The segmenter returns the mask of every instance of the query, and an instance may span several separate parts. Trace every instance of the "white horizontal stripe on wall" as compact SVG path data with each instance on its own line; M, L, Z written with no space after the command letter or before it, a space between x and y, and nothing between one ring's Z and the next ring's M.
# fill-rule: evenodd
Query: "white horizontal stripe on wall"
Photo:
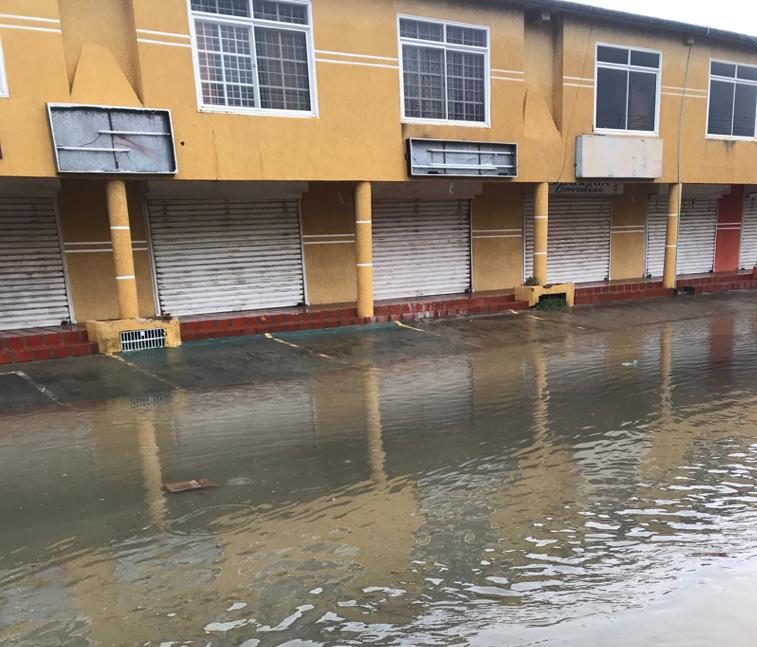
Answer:
M62 33L60 29L27 26L23 25L18 25L0 24L0 29L12 29L29 31L60 34Z
M162 36L170 38L174 38L187 40L191 40L191 37L187 34L168 32L159 31L139 28L136 31L141 34L145 34L155 36Z
M323 54L333 56L339 56L355 58L360 58L383 61L398 62L398 57L390 57L347 52L315 49L315 54Z
M4 19L19 20L23 20L35 22L39 22L53 24L61 24L59 19L46 18L34 16L18 15L14 14L0 13L0 18Z
M382 68L396 70L400 69L398 65L371 63L356 61L346 61L318 58L317 57L315 62L324 63L359 66L373 68Z
M138 38L137 42L145 44L149 44L169 46L191 49L191 44L187 43L179 43L166 41L162 41L150 39Z

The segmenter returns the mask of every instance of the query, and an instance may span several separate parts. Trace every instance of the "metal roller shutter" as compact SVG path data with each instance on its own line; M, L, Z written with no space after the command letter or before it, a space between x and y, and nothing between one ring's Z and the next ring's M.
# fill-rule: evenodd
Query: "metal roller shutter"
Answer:
M304 282L298 201L289 200L262 202L228 200L149 199L148 208L156 279L161 311L177 315L202 314L294 306L304 302Z
M667 219L668 207L667 198L661 198L649 197L646 231L646 248L645 259L646 275L653 277L662 277L664 268L664 259L667 231Z
M0 329L58 325L71 318L63 259L56 214L54 198L0 198Z
M430 201L408 200L395 202L376 202L373 208L373 237L374 293L376 299L386 299L464 293L471 287L471 255L470 202L466 200L448 201Z
M608 279L610 271L611 227L611 203L609 199L550 196L549 214L548 261L548 279L550 283L575 283L603 281ZM534 226L534 201L531 197L525 201L524 229L525 234L524 279L533 275Z
M757 263L757 198L747 198L744 207L741 237L740 262L740 267L747 269L752 269Z
M679 236L677 246L677 274L696 274L712 272L714 264L717 217L717 201L713 199L689 199L682 201L679 225ZM648 209L646 263L648 275L659 277L663 275L668 206L666 198L651 197Z

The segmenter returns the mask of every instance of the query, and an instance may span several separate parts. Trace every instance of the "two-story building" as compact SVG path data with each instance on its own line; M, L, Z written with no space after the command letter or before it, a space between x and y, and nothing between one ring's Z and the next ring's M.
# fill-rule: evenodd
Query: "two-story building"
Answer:
M0 0L0 330L173 315L191 322L205 316L240 317L282 308L355 308L356 321L373 317L376 304L444 295L505 293L533 275L539 280L611 287L621 280L672 289L680 276L750 271L757 260L757 49L749 36L548 0ZM200 326L186 329L188 339L200 336Z

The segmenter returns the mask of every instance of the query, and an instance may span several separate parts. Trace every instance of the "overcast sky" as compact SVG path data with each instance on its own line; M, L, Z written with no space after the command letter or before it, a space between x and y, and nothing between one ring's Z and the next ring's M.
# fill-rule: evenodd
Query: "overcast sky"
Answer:
M630 12L744 33L757 36L757 0L594 0L575 0L581 3Z

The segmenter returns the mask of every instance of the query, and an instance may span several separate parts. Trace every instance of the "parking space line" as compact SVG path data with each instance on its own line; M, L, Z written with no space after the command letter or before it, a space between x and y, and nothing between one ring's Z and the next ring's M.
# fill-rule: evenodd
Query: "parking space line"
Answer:
M46 397L61 407L70 408L70 405L67 404L58 399L51 391L44 386L38 383L26 373L22 371L12 371L8 372L0 373L0 376L5 375L14 375L22 379Z
M312 350L273 336L271 333L265 333L266 339L270 340L294 349L300 350L312 355L335 361L341 361L334 357L317 351Z
M109 355L110 358L120 362L129 367L143 374L168 386L173 390L181 390L181 387L180 387L161 377L137 365L126 360L122 357L118 355Z

